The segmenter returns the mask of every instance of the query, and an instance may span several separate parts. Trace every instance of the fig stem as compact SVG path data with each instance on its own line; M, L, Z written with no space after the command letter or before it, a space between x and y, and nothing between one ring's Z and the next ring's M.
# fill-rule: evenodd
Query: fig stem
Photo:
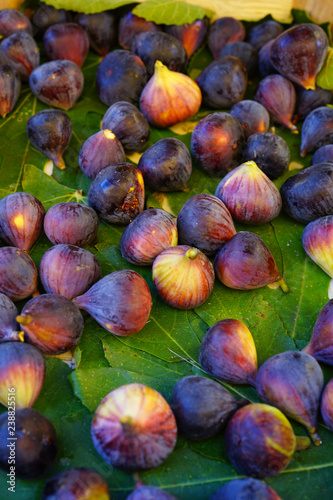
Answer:
M311 447L311 439L305 436L296 436L296 450L299 451L307 449Z
M194 248L190 248L186 253L185 256L190 259L195 259L197 257L198 253L198 249Z
M16 317L16 321L22 325L28 325L32 320L33 319L29 316L19 315Z
M282 276L280 280L278 280L278 284L279 284L281 288L284 293L289 293L289 291L290 291L288 286L283 278L282 279Z
M320 446L322 444L322 440L315 430L316 429L311 429L310 431L309 429L310 438L314 445L316 446Z

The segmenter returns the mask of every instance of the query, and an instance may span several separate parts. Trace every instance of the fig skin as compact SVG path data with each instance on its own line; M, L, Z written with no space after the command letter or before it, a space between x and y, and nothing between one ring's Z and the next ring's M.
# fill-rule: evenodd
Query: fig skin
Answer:
M89 50L89 38L86 32L79 24L73 23L58 23L49 27L45 32L43 38L43 42L46 53L49 59L54 60L69 60L80 66L81 68L86 58Z
M148 31L162 31L162 28L154 22L149 22L144 19L139 17L135 15L130 11L121 18L119 22L118 31L118 43L122 48L127 50L131 50L132 41L137 34Z
M323 146L316 150L312 157L311 161L311 165L314 165L320 163L328 162L333 163L333 144L331 144Z
M257 133L249 137L243 151L243 161L254 161L263 172L271 179L275 179L281 176L288 170L291 156L289 148L287 144L282 137L268 132L264 133Z
M303 247L308 256L332 278L333 278L333 215L329 215L317 219L309 223L305 228L302 235L302 241Z
M0 237L8 244L24 250L28 252L35 242L40 234L43 227L43 219L45 214L45 210L42 204L37 198L30 194L25 192L16 192L8 195L0 200Z
M215 435L222 430L233 413L240 407L250 402L246 399L238 400L226 389L216 382L207 378L199 376L188 376L179 380L176 384L173 389L170 405L172 409L176 419L179 432L188 439L197 440L206 439Z
M321 106L310 112L305 119L302 127L301 140L300 156L305 157L310 152L314 151L323 146L328 144L332 144L333 140L333 108L326 106Z
M219 53L219 57L224 56L232 56L237 58L242 61L247 71L248 76L254 76L257 72L258 61L258 57L257 50L250 44L246 42L236 41L234 42L230 42L223 47L222 48Z
M84 29L88 35L91 48L98 54L103 57L107 55L111 50L115 43L117 34L116 21L116 16L110 12L105 11L93 14L83 14L79 13L74 16L74 22L79 24Z
M21 88L21 82L16 72L10 65L6 64L1 64L0 67L0 116L4 118L12 111L19 97L20 92Z
M282 500L274 490L264 482L253 478L238 478L228 482L213 495L209 500Z
M184 204L179 213L177 219L177 223L179 243L183 245L193 246L208 256L214 255L223 245L227 241L236 233L235 227L231 215L223 202L215 196L208 194L198 194L193 196Z
M86 500L95 498L99 500L110 500L109 489L106 481L96 470L81 467L79 468L73 468L61 471L46 482L42 495L41 500L64 500L64 498L72 500Z
M175 447L177 436L177 428L175 418L167 402L158 392L142 384L134 383L119 387L107 395L96 410L93 420L91 429L94 446L103 459L115 467L130 472L148 470L158 466L165 461Z
M317 361L333 366L333 299L327 302L320 312L316 321L311 338L306 347L302 349L302 351L314 357Z
M306 427L313 442L318 447L322 442L316 431L317 425L317 418L324 381L322 370L316 360L311 356L304 352L287 351L269 358L260 368L257 375L256 388L259 395L262 400L279 408L284 414L302 424Z
M273 20L268 20L258 24L254 26L249 30L248 39L249 43L259 51L265 44L271 40L275 39L283 30L283 26L279 23Z
M232 17L223 17L216 20L210 27L208 35L208 46L215 60L216 59L222 47L224 47L227 43L237 41L243 41L245 37L245 30L244 26L241 22L236 19Z
M28 81L31 73L34 69L38 67L40 58L38 46L32 36L24 32L19 32L11 35L1 42L0 47L0 60L4 63L10 65L18 74L22 81Z
M254 134L267 132L270 123L270 119L269 114L265 107L261 104L255 101L251 100L242 100L231 107L230 114L236 118L240 123L244 131L245 137L247 139Z
M92 208L77 202L60 202L49 209L44 219L44 230L48 238L54 245L59 244L71 244L76 246L83 247L94 241L97 235L99 222L97 213Z
M144 327L148 320L152 305L152 300L149 288L146 282L137 272L130 270L116 271L104 277L96 283L84 294L75 298L73 301L76 306L86 311L104 328L111 333L120 336L127 336L132 335L138 332Z
M154 284L160 297L170 306L181 309L192 309L201 305L207 300L213 288L214 282L214 269L209 259L199 249L185 245L170 247L159 254L154 261L152 268L152 275Z
M160 489L156 487L152 486L145 485L138 483L140 484L136 485L134 491L128 496L126 500L177 500L175 497Z
M97 258L89 251L73 245L59 244L48 249L44 254L40 262L39 271L41 281L46 292L58 294L70 299L83 294L97 281L101 278L101 266Z
M326 106L327 104L331 104L333 100L333 96L332 91L316 87L316 90L308 90L302 89L298 92L296 104L296 109L294 118L294 122L305 119L308 114L315 109L322 106Z
M12 404L8 398L9 393L7 388L15 388L14 398L16 410L32 406L40 393L43 385L45 374L45 362L42 353L35 347L26 343L18 342L7 342L1 346L0 353L0 403L12 409Z
M84 324L82 315L78 308L68 299L60 295L52 294L43 294L35 297L25 304L20 314L16 319L24 332L24 339L38 348L43 353L49 355L57 355L65 353L74 347L80 339L83 329Z
M273 74L277 74L278 73L274 66L273 65L270 58L270 53L271 47L274 41L274 39L272 39L264 45L263 46L259 51L258 56L258 62L259 72L262 77L265 77Z
M176 222L171 215L161 209L149 208L137 216L126 228L122 235L120 242L120 250L124 258L133 264L140 265L151 265L157 255L170 246L176 246L178 242L178 234Z
M206 333L199 350L199 362L202 367L207 373L220 380L236 384L249 384L255 386L257 370L257 353L253 338L247 326L241 321L234 319L224 319L214 324Z
M35 10L32 16L32 22L37 31L37 36L43 35L47 28L55 24L62 23L71 22L71 16L70 12L63 9L57 9L50 5L42 4Z
M321 414L324 421L328 428L333 431L333 379L331 379L327 384L324 389L322 394L321 405Z
M18 310L12 301L4 294L0 292L0 343L10 341L16 341L20 340L19 326L16 321L16 317L18 314Z
M16 9L4 9L0 11L0 38L6 38L12 34L20 32L25 32L32 36L32 26L29 20L20 10Z
M2 247L0 250L0 293L3 293L14 302L27 298L35 292L37 287L37 270L33 261L25 251L15 247Z
M187 55L189 59L193 54L203 43L206 37L209 25L209 20L206 16L202 19L198 19L190 24L186 23L180 26L176 25L165 25L165 32L169 34L181 41L186 51Z

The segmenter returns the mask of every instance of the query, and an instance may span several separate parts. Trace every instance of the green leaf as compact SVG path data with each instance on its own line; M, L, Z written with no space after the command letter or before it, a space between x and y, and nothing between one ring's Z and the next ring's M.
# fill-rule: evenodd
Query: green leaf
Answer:
M162 2L159 0L147 0L134 8L133 13L138 16L142 17L148 21L152 21L158 24L176 25L189 24L193 23L195 20L204 18L205 16L210 17L215 13L210 9L188 3L183 1L175 0L167 0Z
M324 89L331 90L333 90L333 48L329 47L326 59L323 66L318 74L317 73L316 80L316 84Z
M85 0L45 0L45 4L51 5L58 9L63 9L70 10L83 13L90 14L101 12L132 4L134 0L91 0L88 2Z

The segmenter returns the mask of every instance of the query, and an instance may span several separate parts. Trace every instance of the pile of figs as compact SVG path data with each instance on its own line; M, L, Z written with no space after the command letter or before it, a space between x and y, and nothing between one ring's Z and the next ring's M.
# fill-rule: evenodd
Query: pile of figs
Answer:
M325 64L330 44L325 30L309 21L286 27L273 20L260 21L247 30L242 22L229 16L210 23L207 17L179 26L160 25L119 10L87 15L40 5L29 20L20 10L0 10L0 118L16 117L22 91L34 94L42 109L25 121L28 143L59 178L73 168L66 164L75 130L68 111L80 105L84 88L84 69L90 49L97 54L95 89L105 111L100 121L100 130L86 138L75 157L76 165L87 202L57 201L47 210L35 195L16 189L0 199L0 402L9 411L0 415L0 468L23 479L38 479L51 471L59 456L57 434L52 422L32 407L43 390L48 356L59 356L75 368L75 353L87 323L100 325L107 335L137 339L149 320L154 303L187 311L208 303L216 279L236 294L269 286L272 294L292 293L271 250L256 232L256 226L268 225L282 213L304 227L302 242L305 254L333 279L333 90L316 87L316 77ZM325 385L321 364L333 366L333 298L323 305L304 350L286 350L267 358L258 368L256 344L246 321L222 316L206 331L194 364L196 373L179 379L168 395L136 381L118 387L106 394L93 415L90 438L98 454L111 466L136 475L136 485L127 500L177 500L174 496L156 487L143 484L137 473L161 466L177 446L177 435L193 442L224 436L225 455L241 478L231 480L214 493L210 500L261 499L279 500L278 494L262 480L276 475L286 468L296 452L323 443L318 430L318 417L333 431L333 378ZM96 470L77 467L63 470L44 483L43 500L94 498L110 500L107 482ZM97 248L102 229L110 225L120 233L119 268L106 273ZM169 205L166 193L191 191L197 171L216 181L214 195L205 189L187 198L176 217ZM313 153L311 165L293 174L290 170L291 151L275 129L301 135L300 157ZM192 55L206 43L210 62L194 81L187 72ZM234 385L252 385L253 400L235 397ZM15 468L10 467L10 439L15 415ZM189 146L175 136L179 126L191 131ZM45 251L39 261L30 257L36 244L43 239ZM309 437L296 435L288 418L304 426ZM151 193L161 202L158 208L146 202Z

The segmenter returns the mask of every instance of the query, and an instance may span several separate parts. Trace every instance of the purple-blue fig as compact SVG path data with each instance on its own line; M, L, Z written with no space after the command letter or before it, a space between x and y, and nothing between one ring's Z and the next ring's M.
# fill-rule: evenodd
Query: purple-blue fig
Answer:
M302 351L314 357L318 361L333 366L333 299L331 299L323 308L318 315L310 340L306 347L302 349Z
M228 113L221 112L210 114L198 122L192 133L191 140L191 152L198 165L210 175L217 177L221 177L240 164L242 148L244 144L244 133L241 125L237 119Z
M121 143L125 151L130 153L140 151L148 144L150 136L150 126L144 115L131 103L124 101L119 101L110 106L104 115L101 129L111 129Z
M326 215L328 216L318 218L309 223L303 231L302 240L303 247L308 256L332 278L333 278L333 215Z
M253 134L248 140L243 149L243 161L254 161L263 172L271 179L275 179L281 176L288 170L291 156L290 150L287 144L283 138L275 134L267 132Z
M328 428L333 431L333 379L331 379L327 384L324 389L322 394L321 405L321 414L324 421Z
M91 499L106 500L110 500L109 488L106 481L101 474L95 470L81 467L77 468L64 469L47 481L44 487L41 500L60 500L63 498L67 498L71 500L86 500Z
M244 131L247 140L251 135L259 133L263 133L267 132L269 126L270 120L269 114L265 107L259 103L255 101L251 100L242 100L231 107L230 114L234 116L240 123Z
M59 244L48 249L44 254L40 262L39 271L41 281L44 288L47 293L53 293L61 295L71 299L85 293L101 276L101 267L97 258L89 251L73 245Z
M240 407L249 403L248 399L243 399L239 400L220 384L210 379L199 376L188 376L179 380L176 384L173 389L170 405L175 416L179 432L188 439L199 440L206 439L215 435L222 430L233 413Z
M221 49L219 53L219 57L224 56L232 56L237 58L241 60L246 68L248 76L253 76L257 73L258 59L258 54L256 49L250 44L246 42L236 41L227 44Z
M60 23L50 26L45 32L43 38L43 42L46 53L49 59L54 60L68 60L74 62L77 66L82 67L89 50L89 38L86 32L79 24L73 23Z
M0 60L4 63L10 65L17 73L23 81L28 81L31 73L39 64L39 49L34 39L28 34L24 32L19 32L11 35L3 40L0 45Z
M96 177L92 183L88 191L87 198L89 206L93 208L100 218L111 224L119 224L128 225L144 208L144 192L145 194L144 182L142 174L138 168L132 164L124 162L117 165L112 165L103 169Z
M183 245L188 245L197 248L207 255L214 255L218 249L236 233L236 230L230 213L224 203L218 197L208 194L198 194L193 196L184 204L177 217L177 223L179 243Z
M83 247L94 241L97 235L98 227L99 223L97 214L92 208L77 202L61 202L51 207L46 214L44 221L44 230L48 238L54 245L59 244L70 244Z
M32 27L30 22L28 18L24 14L24 13L17 9L4 9L0 11L0 38L5 38L9 36L14 33L21 32L25 32L32 36Z
M169 34L181 41L184 46L187 53L189 59L193 54L203 43L206 37L209 25L209 21L207 17L203 17L205 18L195 20L193 23L189 24L188 23L180 25L165 25L165 32Z
M59 169L62 170L66 168L63 158L63 154L69 144L72 133L72 127L71 120L65 112L60 110L47 109L39 112L29 118L27 122L27 134L30 141L34 147L47 157L52 160Z
M30 299L24 306L20 314L16 319L24 332L24 339L35 346L43 353L49 355L58 355L66 352L73 348L78 342L81 336L84 324L82 314L72 301L65 297L57 294L43 294Z
M317 433L317 419L321 395L324 383L324 379L322 371L317 361L311 356L304 352L287 351L278 354L268 359L258 370L256 382L256 389L261 399L267 403L271 404L278 408L288 417L304 425L308 431L312 441L317 446L321 444L321 440Z
M37 287L37 269L31 257L24 251L15 247L0 247L0 292L5 294L14 302L27 298L35 292Z
M147 323L152 305L152 300L148 285L144 279L137 273L131 270L116 271L106 276L93 285L86 293L80 296L76 297L73 301L76 306L88 312L103 328L112 333L119 336L127 336L132 335L140 331Z
M260 82L255 94L254 99L265 107L275 121L289 128L292 132L296 132L297 130L296 126L291 122L296 103L296 92L292 83L281 75L269 75Z
M126 228L122 235L120 242L120 249L123 257L128 261L134 264L141 265L151 265L156 257L160 253L167 248L177 245L178 239L177 225L173 217L162 209L153 208L149 208L138 215Z
M275 38L283 31L283 26L276 21L272 20L268 20L260 23L252 27L249 31L248 37L248 41L252 46L258 50L260 50L266 43Z
M270 58L270 50L273 43L274 39L268 42L259 50L258 57L258 62L259 72L262 77L265 77L273 74L277 74L278 73L274 66L273 65Z
M310 112L319 107L324 106L333 102L333 96L332 91L328 90L318 87L314 90L306 90L301 88L297 95L296 104L295 114L294 119L294 123L299 120L303 120Z
M42 4L35 10L33 14L31 19L34 26L38 31L37 34L43 34L46 30L46 29L55 24L62 23L71 22L71 16L70 12L63 9L57 9L50 5Z
M115 42L116 38L116 17L110 10L93 14L83 14L79 13L75 15L74 22L78 23L88 34L91 48L98 54L103 57L109 53Z
M326 106L321 106L310 112L305 119L302 127L300 155L304 158L309 153L325 145L333 143L333 108Z
M324 146L323 146L316 150L313 155L311 161L311 165L314 165L320 163L328 162L333 163L333 144L329 144Z
M130 50L132 43L133 39L137 34L148 31L162 31L162 28L154 22L148 21L135 15L130 11L121 18L119 22L118 31L118 43L123 49Z
M84 79L82 71L74 62L65 60L58 60L42 64L38 67L30 74L29 83L31 89L34 95L41 101L48 105L65 110L69 110L73 106L80 96L83 89Z
M268 485L264 482L253 478L248 477L246 478L238 478L227 482L227 483L214 493L210 500L282 500L278 494Z
M8 244L28 252L36 241L43 227L43 219L45 214L45 210L41 202L34 196L25 192L16 192L8 195L0 200L0 237Z
M4 294L0 292L0 342L15 341L21 340L19 330L19 326L16 320L16 316L18 315L18 311L16 307L12 301Z
M125 153L122 145L112 130L106 129L98 132L88 138L84 143L80 150L78 159L80 168L85 175L91 179L95 179L98 173L105 168L111 165L115 165L126 161Z
M243 41L245 37L245 30L244 26L241 22L236 19L232 17L223 17L216 20L210 27L208 35L208 46L214 58L216 59L222 47L226 45L227 43L237 41Z
M15 105L18 99L20 93L21 87L21 82L16 72L10 65L6 64L1 64L0 67L0 117L5 118L7 114L11 112Z
M177 500L175 497L164 491L154 486L145 485L138 483L132 493L128 496L126 500Z

